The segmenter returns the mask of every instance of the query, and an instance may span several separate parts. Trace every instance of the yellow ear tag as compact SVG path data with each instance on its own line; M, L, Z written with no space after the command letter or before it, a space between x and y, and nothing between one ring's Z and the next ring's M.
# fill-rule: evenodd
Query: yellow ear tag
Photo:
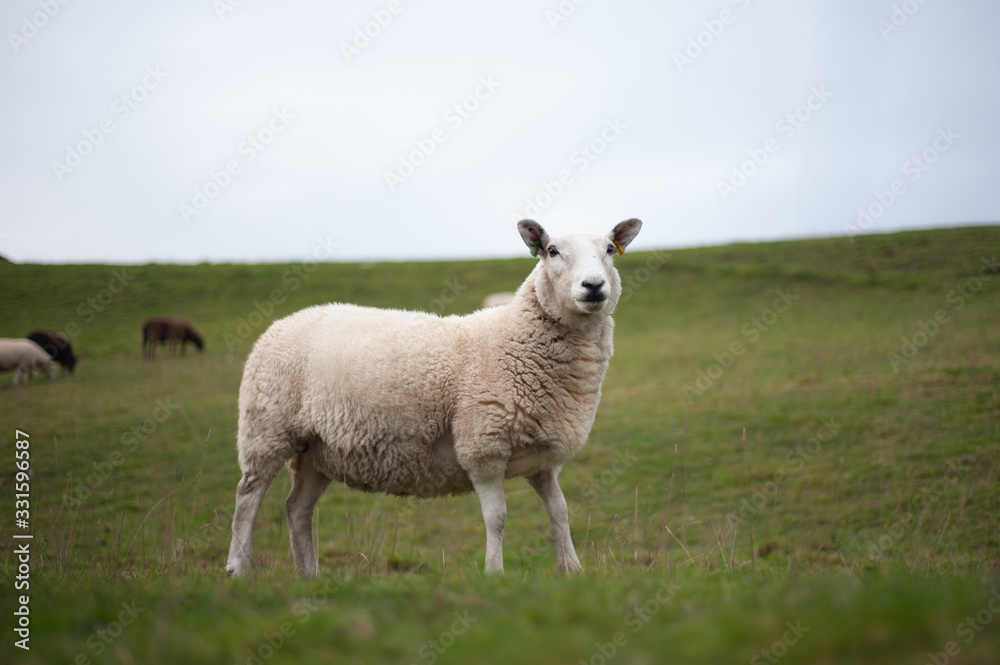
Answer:
M621 246L617 240L615 240L614 243L617 249L617 251L619 255L623 255L624 254L624 250Z

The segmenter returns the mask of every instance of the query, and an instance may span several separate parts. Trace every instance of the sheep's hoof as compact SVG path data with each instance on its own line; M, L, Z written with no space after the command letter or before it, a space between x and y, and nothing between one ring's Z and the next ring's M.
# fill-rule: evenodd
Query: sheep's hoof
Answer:
M244 577L247 573L246 569L241 566L237 563L228 563L225 569L227 576L232 577Z
M581 565L578 561L576 561L569 563L560 563L557 567L560 572L570 575L575 574L583 573L584 571Z

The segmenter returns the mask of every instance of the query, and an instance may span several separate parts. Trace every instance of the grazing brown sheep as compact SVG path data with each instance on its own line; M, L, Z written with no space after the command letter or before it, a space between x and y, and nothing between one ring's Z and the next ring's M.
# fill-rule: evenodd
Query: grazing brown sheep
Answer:
M185 343L190 340L201 351L204 346L202 338L187 319L179 316L160 316L150 318L144 323L142 335L144 355L147 359L152 359L159 344L163 342L167 343L170 355L174 356L179 345L182 355Z
M27 334L27 338L39 345L54 360L64 367L72 374L78 358L74 354L69 337L64 333L43 329L36 329Z

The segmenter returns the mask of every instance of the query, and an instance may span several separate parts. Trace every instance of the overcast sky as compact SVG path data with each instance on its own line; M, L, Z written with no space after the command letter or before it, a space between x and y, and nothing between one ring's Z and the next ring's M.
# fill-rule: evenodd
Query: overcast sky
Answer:
M675 247L1000 221L1000 38L1000 4L993 0L775 0L466 2L383 0L332 3L196 0L163 3L6 0L0 9L4 41L0 51L0 254L19 262L187 262L462 258L524 254L515 220L532 216L554 234L576 230L605 231L624 218L640 217L645 225L633 248Z

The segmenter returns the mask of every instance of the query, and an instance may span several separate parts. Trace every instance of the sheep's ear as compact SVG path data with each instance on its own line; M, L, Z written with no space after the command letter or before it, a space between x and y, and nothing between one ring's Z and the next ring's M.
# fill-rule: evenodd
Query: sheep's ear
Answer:
M624 254L624 250L640 231L642 223L639 219L633 218L619 223L614 228L608 236L619 252Z
M544 249L549 244L549 236L539 223L529 219L522 219L517 226L524 243L530 248L532 256L537 256L540 250Z

